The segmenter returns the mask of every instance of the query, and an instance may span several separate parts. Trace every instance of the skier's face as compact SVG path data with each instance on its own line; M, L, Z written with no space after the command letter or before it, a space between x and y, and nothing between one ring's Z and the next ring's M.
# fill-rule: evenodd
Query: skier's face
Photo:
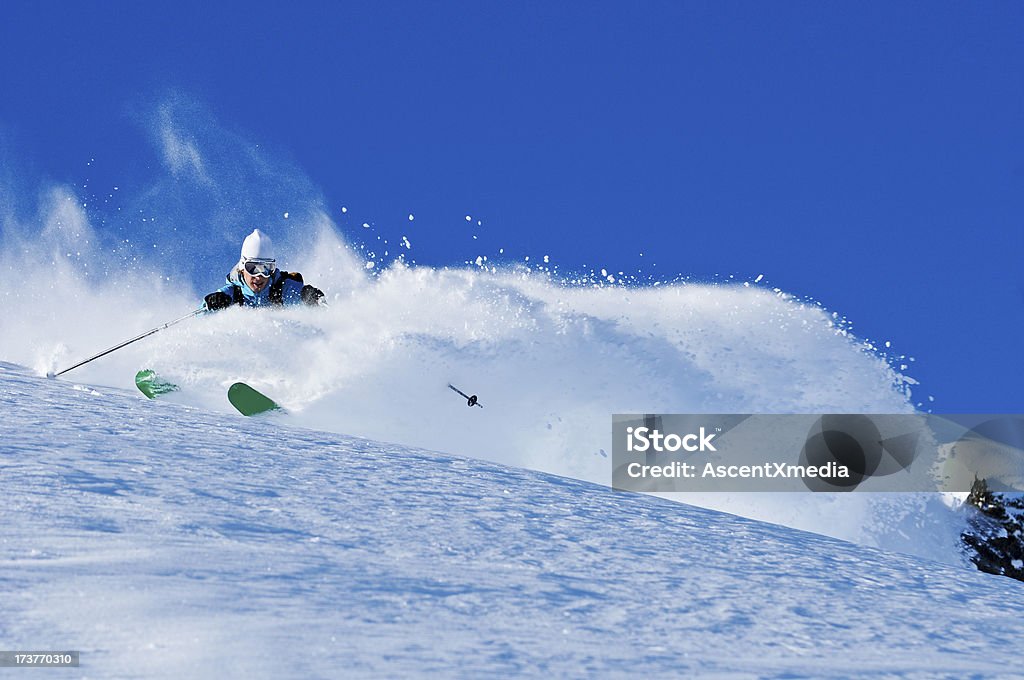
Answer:
M250 274L243 269L242 274L243 279L247 286L256 293L260 293L268 284L271 279L267 276Z

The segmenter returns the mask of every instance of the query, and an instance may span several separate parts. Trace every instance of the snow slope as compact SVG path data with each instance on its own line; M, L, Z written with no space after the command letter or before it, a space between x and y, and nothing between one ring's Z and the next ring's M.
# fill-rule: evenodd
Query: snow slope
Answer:
M835 314L780 291L745 284L713 285L681 282L623 286L598 278L553 276L508 265L455 269L378 264L368 275L363 252L349 243L325 214L315 211L305 223L290 218L290 238L275 232L284 266L298 270L328 293L330 308L261 311L234 309L188 321L78 369L66 376L86 383L129 388L135 371L146 366L184 386L176 401L228 413L222 392L232 381L245 380L273 395L291 411L293 424L460 454L610 485L609 444L612 412L897 413L913 411L912 382L898 356L884 357ZM18 332L0 334L0 360L55 371L195 309L237 257L237 241L232 237L224 262L204 255L214 238L202 221L176 220L173 232L140 230L140 225L95 224L69 188L44 193L38 221L5 223L0 261L23 285L0 290L4 320ZM822 498L720 494L687 500L709 507L879 547L956 563L957 518L936 498L867 497ZM446 386L450 382L479 396L486 408L469 411ZM182 281L180 269L202 258L203 282ZM112 232L130 237L112 242Z
M0 364L0 479L3 483L0 644L3 649L77 649L83 653L81 669L40 671L50 677L314 677L521 674L544 677L643 674L672 677L696 674L721 677L1011 677L1019 672L1018 644L1024 637L1024 584L674 502L499 464L290 426L284 418L255 419L144 399L130 392L41 378L14 364Z

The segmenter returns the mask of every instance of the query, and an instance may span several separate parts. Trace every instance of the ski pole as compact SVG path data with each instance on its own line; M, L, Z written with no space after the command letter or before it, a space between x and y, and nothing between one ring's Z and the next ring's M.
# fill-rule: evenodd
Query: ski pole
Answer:
M113 352L137 341L147 337L178 323L193 317L208 310L204 306L182 317L164 324L160 326L119 344L59 372L47 372L47 378L54 378L74 369Z
M468 395L466 394L450 383L449 382L448 387L463 397L467 399L467 405L470 407L477 406L483 408L483 404L479 404L477 395Z

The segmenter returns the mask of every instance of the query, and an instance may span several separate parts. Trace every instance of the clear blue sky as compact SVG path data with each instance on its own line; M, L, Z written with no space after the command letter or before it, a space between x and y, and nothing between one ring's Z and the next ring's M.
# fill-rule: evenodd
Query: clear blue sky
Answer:
M159 165L132 115L173 91L198 102L223 124L290 160L317 186L334 218L348 205L352 221L372 220L411 235L420 264L456 264L484 249L453 226L468 213L485 220L482 238L512 257L548 255L565 270L589 265L662 277L764 276L771 285L817 300L853 321L855 332L918 358L911 373L936 400L934 410L949 412L1022 412L1020 341L1024 324L1024 4L1017 2L412 2L181 3L5 1L0 8L0 159L7 182L33 177L80 183L86 161L99 157L104 181L125 183Z

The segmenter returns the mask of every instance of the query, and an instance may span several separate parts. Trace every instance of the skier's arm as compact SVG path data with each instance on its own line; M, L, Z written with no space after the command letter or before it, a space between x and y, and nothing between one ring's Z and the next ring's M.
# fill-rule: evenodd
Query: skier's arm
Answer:
M205 305L207 310L214 311L229 307L234 303L234 299L232 293L233 286L229 284L205 296Z
M310 285L303 285L301 280L291 279L285 282L283 292L283 301L286 305L299 304L304 304L313 306L317 306L320 300L324 295L320 289Z
M324 297L324 293L319 289L308 284L303 286L300 293L302 301L306 304L312 306L316 306L320 304L320 299Z

